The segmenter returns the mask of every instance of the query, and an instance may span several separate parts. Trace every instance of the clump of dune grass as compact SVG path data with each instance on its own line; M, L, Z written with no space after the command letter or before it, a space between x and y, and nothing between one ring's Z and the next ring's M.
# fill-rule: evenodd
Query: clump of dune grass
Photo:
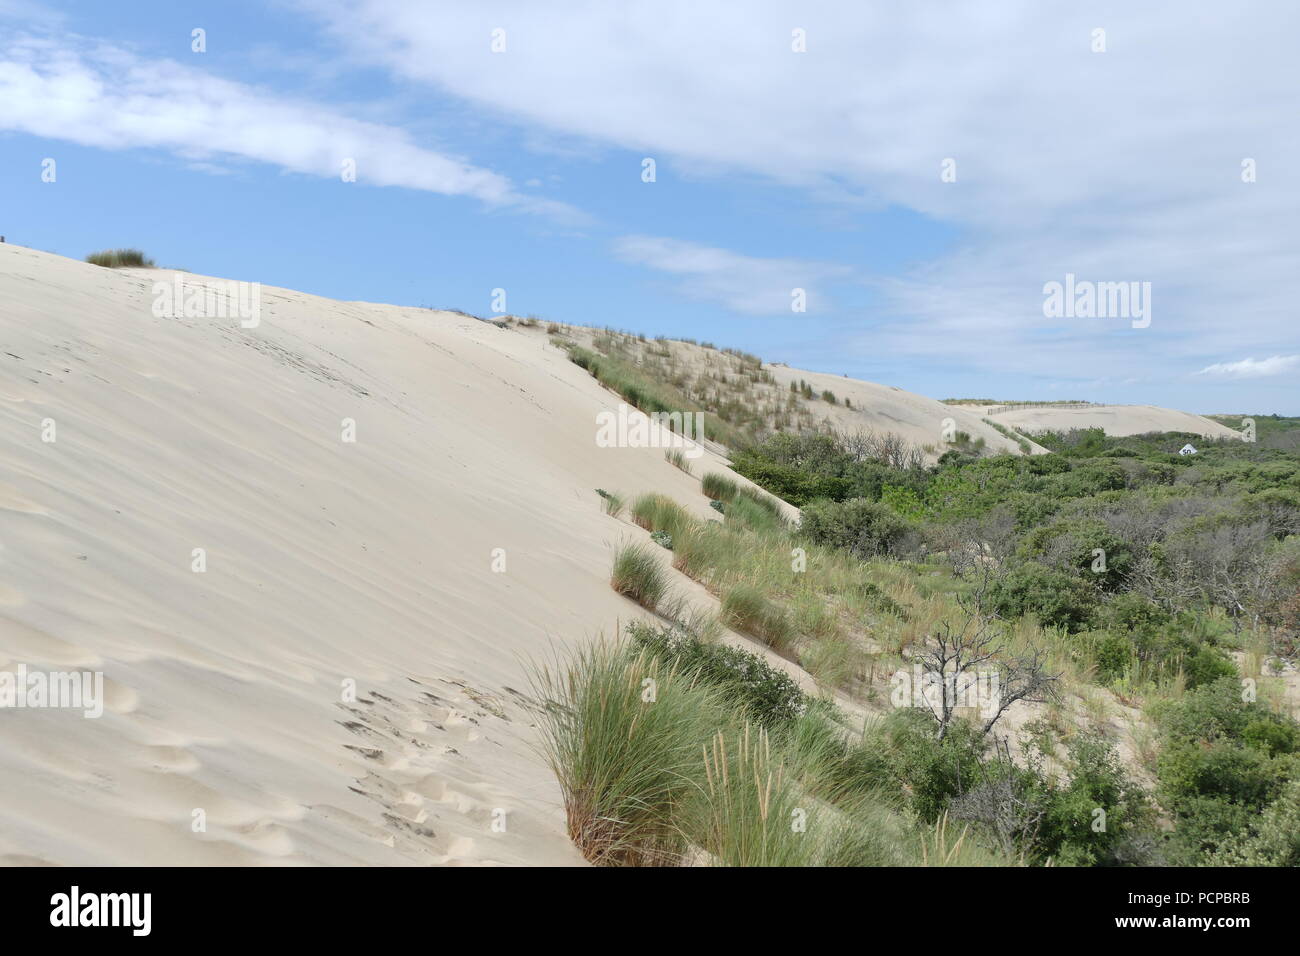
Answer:
M733 629L756 637L780 653L790 651L796 635L789 616L784 608L768 600L758 588L746 583L738 583L729 588L722 598L721 616L724 623Z
M109 268L124 268L131 267L154 268L155 262L138 249L112 249L92 253L85 258L88 263Z
M586 859L598 865L677 865L687 846L676 814L687 800L695 799L705 783L700 747L728 718L716 695L645 652L633 654L624 646L599 644L574 651L550 666L535 669L531 681L534 698L540 702L539 717L543 754L558 779L563 796L569 836Z
M730 501L735 498L738 488L737 482L721 473L711 472L705 475L702 480L702 490L705 495L715 500Z
M738 499L746 500L765 510L775 517L779 517L782 513L778 499L752 486L743 486L738 489L737 495Z
M747 724L735 735L718 730L704 751L706 790L697 803L696 817L689 826L705 850L722 866L804 866L817 864L818 835L807 832L809 808L800 806L800 792L781 762L779 751L774 754L769 734L761 728L755 731Z
M665 458L668 462L684 472L688 475L692 473L690 465L682 449L668 449L665 453Z
M620 545L615 553L610 582L615 591L630 598L650 610L654 610L664 598L668 590L667 576L663 567L647 547L638 543Z
M634 522L649 531L666 531L674 538L694 520L686 509L671 498L661 494L649 493L638 496L633 502L630 513Z
M896 755L882 748L889 739L871 724L858 735L848 733L836 708L822 700L772 715L770 725L753 724L747 701L753 694L730 669L688 664L650 631L653 640L613 645L601 643L563 652L550 666L533 667L530 679L544 756L560 782L570 837L588 860L599 865L873 866L896 865L1005 865L1009 863L941 821L932 830L918 829L897 790Z
M779 512L756 495L743 494L749 489L745 489L728 502L724 514L728 525L736 525L756 531L776 530L784 526L784 521Z
M875 780L855 782L854 750L819 710L798 719L795 726L816 724L825 732L810 736L805 733L745 727L716 733L705 751L706 787L704 798L687 806L687 830L710 855L715 866L896 866L922 863L920 842L906 815L893 807ZM944 864L971 862L960 845L944 857ZM827 785L838 777L838 786Z
M739 721L714 689L645 650L599 643L573 652L549 666L534 669L530 684L538 706L543 755L560 782L570 838L588 861L601 866L682 865L689 860L736 866L818 865L828 854L818 817L834 812L817 810L785 767L783 755L766 731Z
M731 545L729 537L722 534L722 526L716 522L699 522L682 529L674 537L674 568L697 580L703 580L710 571L721 564L723 549Z
M785 523L780 504L776 498L756 488L741 485L726 475L710 472L702 480L702 489L705 495L716 501L726 503L725 513L738 512L736 521L755 530L782 527Z
M799 663L821 686L834 688L854 686L864 680L869 662L869 654L862 645L847 638L831 636L815 640L799 651Z
M620 494L608 492L602 489L596 489L597 493L603 500L604 510L606 514L616 518L620 516L624 510L625 504L624 500Z

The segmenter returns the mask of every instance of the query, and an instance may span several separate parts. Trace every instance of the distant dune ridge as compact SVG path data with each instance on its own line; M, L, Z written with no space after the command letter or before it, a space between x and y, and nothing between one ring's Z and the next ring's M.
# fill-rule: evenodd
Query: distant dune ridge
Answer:
M154 282L172 280L170 270L111 270L5 243L0 246L0 454L0 670L103 671L105 714L96 720L63 708L0 712L0 862L65 864L581 864L567 837L558 787L539 757L526 701L525 660L546 657L553 643L587 639L645 613L609 588L612 548L637 530L604 514L595 488L667 493L701 517L713 517L698 476L726 467L716 449L706 447L690 475L665 460L663 448L602 448L595 441L598 413L616 411L620 400L549 343L544 329L505 329L455 313L330 300L263 285L256 328L232 318L160 317L152 310ZM894 431L917 443L937 443L944 417L994 450L1018 448L979 414L886 386L771 365L780 385L802 378L853 402L823 411L836 423ZM1200 417L1141 406L1135 409L1025 409L991 419L1014 430L1069 427L1233 433ZM717 606L703 589L689 582L676 586L699 606Z
M1101 428L1109 435L1126 436L1154 432L1187 432L1209 438L1241 438L1240 432L1202 416L1186 412L1149 405L1095 405L1083 407L1045 405L1039 406L1028 405L1023 407L1005 410L984 410L993 421L1019 431L1032 433L1049 430L1062 431L1070 429Z

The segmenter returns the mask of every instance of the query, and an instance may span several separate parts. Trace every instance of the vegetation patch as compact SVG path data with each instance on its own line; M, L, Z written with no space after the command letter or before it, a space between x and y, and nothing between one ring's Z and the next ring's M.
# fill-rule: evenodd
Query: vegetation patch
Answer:
M85 258L88 263L109 268L155 268L155 262L138 249L127 249L106 250L92 253Z
M623 544L616 549L610 582L615 591L628 597L652 611L656 608L668 592L667 574L658 560L643 544Z

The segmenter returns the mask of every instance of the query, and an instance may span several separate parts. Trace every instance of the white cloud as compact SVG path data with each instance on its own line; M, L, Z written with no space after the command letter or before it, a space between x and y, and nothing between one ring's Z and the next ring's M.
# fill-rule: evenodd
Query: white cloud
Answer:
M1212 364L1195 374L1226 378L1260 378L1300 371L1300 355L1284 356L1276 355L1269 358L1258 360L1248 358L1233 362Z
M358 184L405 187L451 196L468 196L494 207L509 207L573 218L576 214L565 205L520 194L508 178L459 158L417 145L402 129L354 119L318 104L281 97L169 61L144 61L124 49L72 39L17 36L0 45L0 128L107 149L164 148L197 165L231 157L271 164L292 172L341 179L344 160L355 160Z
M860 339L862 352L888 344L890 355L945 359L999 372L1031 360L1058 376L1172 378L1188 365L1236 349L1276 351L1293 341L1290 290L1300 247L1300 181L1289 172L1300 105L1292 39L1300 28L1300 6L1252 0L1189 10L1182 0L1143 3L1006 0L1000 3L722 2L494 2L434 8L392 0L302 0L356 56L409 81L423 82L546 134L668 158L695 175L757 174L842 205L899 204L959 227L961 240L947 256L880 284L886 307ZM1044 323L1040 289L1068 272L1092 281L1150 281L1153 289L1153 325L1124 333L1104 323ZM940 163L951 156L957 163L957 182L940 182ZM1258 162L1258 182L1242 183L1241 162L1248 157ZM807 53L790 52L791 29L807 30ZM1091 53L1092 29L1106 29L1107 53ZM507 52L490 53L492 29L506 30Z
M677 276L676 291L689 298L722 305L736 312L747 314L791 314L794 289L804 290L810 312L826 303L813 287L824 279L847 276L850 270L842 266L794 259L749 257L728 250L677 239L634 235L622 237L614 243L615 253L621 260Z

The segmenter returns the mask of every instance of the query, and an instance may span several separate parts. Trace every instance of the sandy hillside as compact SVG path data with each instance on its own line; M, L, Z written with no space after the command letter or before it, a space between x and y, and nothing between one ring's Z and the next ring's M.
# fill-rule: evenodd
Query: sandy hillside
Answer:
M558 787L538 756L527 710L524 658L545 656L557 642L591 639L644 612L607 586L612 545L646 532L604 514L594 489L665 492L712 518L697 476L725 465L714 452L700 449L692 478L665 462L663 448L597 448L597 415L620 402L535 330L504 329L457 314L330 300L264 286L260 326L244 329L237 318L156 318L152 285L176 275L168 270L110 270L5 243L0 257L0 671L103 671L107 708L97 720L68 709L0 709L0 862L75 864L581 864L565 833ZM704 589L675 573L677 592L699 607L717 606ZM342 441L345 418L355 423L355 442ZM505 573L494 572L495 549L504 549ZM207 569L192 570L200 547Z
M5 243L0 257L0 671L103 671L107 709L97 720L66 709L0 709L0 862L74 864L575 864L554 780L537 755L527 709L524 658L544 656L555 642L590 639L643 612L607 586L612 545L645 532L604 514L594 489L665 492L710 518L697 476L724 467L717 453L702 450L691 477L665 462L662 448L600 448L595 417L620 403L536 329L503 328L456 314L330 300L264 286L260 326L242 329L238 318L164 318L153 315L153 283L175 275L165 270L110 270ZM1000 438L974 415L896 389L775 367L777 376L801 376L852 398L856 415L923 440L948 413L973 434ZM674 571L678 592L703 608L713 599ZM505 572L493 571L495 548L504 550ZM343 441L345 419L355 423L355 442Z
M974 439L983 439L988 451L1021 454L1018 440L1008 437L983 420L978 409L947 404L900 388L795 368L782 363L765 363L762 369L771 376L772 384L750 383L744 387L739 399L748 405L783 407L790 398L789 384L807 382L819 398L796 400L797 417L783 426L798 428L824 424L845 432L867 431L900 435L932 464L949 447L944 436L964 432ZM636 341L632 336L622 336L619 347L631 350L637 362L645 365L665 381L683 374L692 379L706 379L721 374L730 384L719 387L705 385L706 391L716 388L715 396L725 401L737 400L732 387L736 384L735 359L716 349L679 341ZM592 349L604 330L570 328L572 336ZM672 352L667 363L655 357L658 349ZM837 401L831 405L819 396L829 390ZM1028 442L1030 453L1046 453L1037 443ZM770 416L764 425L772 425Z
M1048 430L1062 430L1101 427L1108 435L1123 436L1155 432L1185 432L1213 438L1227 438L1240 437L1239 433L1207 418L1186 412L1149 405L1098 405L1087 407L1038 406L1001 410L999 405L982 410L991 420L1017 431L1030 433Z
M604 515L593 489L664 490L710 514L696 482L665 462L661 449L597 449L594 415L614 401L583 372L540 340L447 313L335 302L264 287L261 327L244 330L235 319L159 319L151 314L151 283L169 273L112 271L6 244L0 247L0 544L0 667L104 671L108 711L97 721L66 710L0 711L0 857L14 863L293 863L580 862L565 837L554 781L530 750L533 738L514 690L526 690L519 656L543 654L552 640L590 637L637 612L607 586L610 544L635 530ZM340 441L345 417L356 420L356 443ZM206 548L206 572L191 571L194 548ZM355 680L359 701L342 702L342 681ZM490 570L495 548L505 549L506 573ZM193 810L206 812L206 833L191 832ZM56 441L42 442L44 420L55 420ZM505 812L506 833L491 829L496 810Z
M1006 436L990 425L973 409L951 405L892 386L861 381L831 374L810 372L786 366L773 366L772 371L780 382L787 386L792 379L808 381L817 391L831 390L841 402L846 398L852 402L852 408L821 403L818 413L840 429L868 428L880 432L892 432L929 451L928 458L935 459L947 449L943 437L947 419L952 419L951 427L976 439L984 439L986 449L991 453L1004 452L1020 454L1018 442ZM1030 453L1047 453L1045 449L1030 441Z

